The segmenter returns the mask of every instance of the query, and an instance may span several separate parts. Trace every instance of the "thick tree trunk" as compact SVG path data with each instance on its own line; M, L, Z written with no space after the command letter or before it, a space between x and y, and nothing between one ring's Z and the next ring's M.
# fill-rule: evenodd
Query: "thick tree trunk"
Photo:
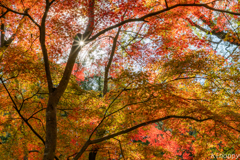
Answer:
M55 156L56 145L57 139L57 126L56 109L58 101L58 99L52 96L50 96L48 102L47 108L46 111L46 144L44 154L44 160L53 160Z
M56 146L57 138L57 119L56 115L57 109L57 105L59 101L67 87L76 58L82 47L82 46L79 45L78 38L74 40L69 56L68 61L66 66L61 80L57 88L53 90L53 85L50 70L50 66L48 60L48 56L47 49L45 45L45 23L50 6L50 4L48 0L47 0L45 13L42 19L42 22L40 32L40 39L42 50L44 56L44 60L47 79L48 82L49 98L46 111L46 138L45 145L44 156L43 160L53 160L54 158L58 159L55 155ZM89 16L88 14L89 21L86 29L83 35L83 37L78 37L84 39L86 44L86 41L87 43L89 37L90 37L94 27L94 0L89 0Z
M94 149L96 150L92 150L89 154L89 160L95 160L98 150L99 149Z

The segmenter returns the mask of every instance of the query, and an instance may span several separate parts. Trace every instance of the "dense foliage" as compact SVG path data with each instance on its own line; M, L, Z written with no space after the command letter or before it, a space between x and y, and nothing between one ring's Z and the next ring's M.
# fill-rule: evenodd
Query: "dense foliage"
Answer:
M239 88L240 74L240 62L239 58L240 34L240 4L238 0L180 0L174 1L164 0L25 0L0 0L1 11L0 84L0 159L48 160L83 159L95 160L128 159L218 159L220 154L237 156L240 152L240 92Z

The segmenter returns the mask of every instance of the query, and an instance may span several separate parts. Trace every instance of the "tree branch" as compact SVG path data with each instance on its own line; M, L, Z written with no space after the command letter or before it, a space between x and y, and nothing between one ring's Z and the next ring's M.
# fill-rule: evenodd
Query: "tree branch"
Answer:
M40 27L40 25L26 12L29 10L27 10L23 13L12 10L12 9L5 6L0 2L0 6L6 9L7 9L7 11L13 12L13 13L21 15L24 15L30 18L31 21L37 26L38 26L39 29Z
M161 121L173 118L180 119L188 119L193 120L199 122L201 122L209 120L214 120L211 118L201 119L193 118L195 117L185 116L181 116L172 115L168 116L161 118L146 122L139 124L135 126L119 132L106 136L105 137L93 140L91 140L91 144L93 144L101 142L120 135L130 132L143 126Z
M193 117L187 116L182 116L170 115L165 117L153 120L139 124L133 127L131 127L125 130L109 135L98 139L92 140L88 140L77 154L73 159L74 160L78 160L80 157L82 155L89 145L99 143L104 141L115 137L132 131L146 125L154 123L161 121L167 120L172 118L181 119L188 119L193 120L199 122L201 122L209 120L215 120L212 118L198 119Z
M92 141L89 140L87 141L86 141L84 145L81 149L76 155L73 159L74 160L78 160L87 148L91 143L90 142Z
M121 142L119 139L113 138L114 139L118 141L119 143L120 148L121 152L121 154L124 160L125 160L125 159L122 147Z
M5 16L9 11L8 9L7 11L3 13L0 17L1 18Z
M88 12L88 18L89 18L88 22L87 27L83 35L84 39L84 40L88 39L91 35L93 31L94 27L94 19L95 21L94 16L94 8L95 0L89 0L90 2L89 1Z
M25 17L24 15L20 21L20 23L18 27L17 28L16 32L13 34L12 35L8 40L4 41L4 44L2 44L6 47L7 47L12 43L16 36L18 32L21 28L25 20L24 17Z
M167 0L165 0L166 9L167 7L168 9L168 5Z
M51 6L55 1L56 0L52 0L49 4Z
M64 92L68 84L71 74L75 61L79 52L81 51L82 47L83 46L80 46L77 39L75 37L75 41L74 39L72 46L67 63L61 80L58 87L57 88L55 94L56 97L60 98L61 96ZM95 0L90 0L89 5L89 14L87 15L91 16L89 18L87 27L83 35L82 36L84 37L79 37L86 41L88 41L88 39L92 32L94 27L94 6ZM81 33L79 33L75 36L77 36Z
M227 35L228 34L222 31L217 30L219 31L214 30L210 31L209 31L206 29L202 27L188 18L186 20L193 26L194 26L200 30L206 33L207 34L211 34L216 36L221 40L223 40L235 45L239 46L240 45L238 37L237 38L233 37L228 39L235 39L236 40L230 41L227 39L227 41L225 38ZM212 29L212 26L208 26ZM205 24L205 21L204 22Z
M49 6L49 1L47 0L46 3L45 11L43 16L42 19L40 30L40 42L41 46L44 59L44 63L45 69L47 80L49 93L51 94L53 92L52 87L53 89L52 77L51 79L50 65L49 63L47 49L45 44L46 32L45 34L46 30L45 26L47 15L49 10L50 4Z
M106 67L105 68L104 83L103 92L103 96L107 93L108 87L108 75L109 71L113 58L117 44L116 46L117 42L117 41L121 28L122 27L118 28L118 31L113 41L113 44L112 49L108 63Z
M28 121L29 120L26 120L20 112L20 110L18 110L17 105L13 99L10 93L2 79L1 77L0 79L1 81L11 100L14 106L13 108L15 109L20 117L27 125L37 137L41 140L44 145L45 145L45 141L43 139L33 128Z
M165 9L159 10L161 11L154 12L147 14L146 15L139 18L131 19L126 20L121 22L117 24L107 28L99 32L90 38L89 41L92 41L99 37L101 35L112 29L116 28L123 25L127 23L134 22L146 21L145 20L145 19L151 17L168 11L178 7L185 7L183 6L188 7L186 6L191 7L203 7L214 11L226 13L234 15L240 16L240 13L228 11L223 10L214 8L209 6L206 4L176 4L178 5L174 5Z

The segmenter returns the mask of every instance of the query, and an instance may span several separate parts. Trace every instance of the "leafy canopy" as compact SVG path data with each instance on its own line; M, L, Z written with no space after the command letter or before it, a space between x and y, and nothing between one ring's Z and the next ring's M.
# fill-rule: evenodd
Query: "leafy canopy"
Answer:
M70 1L60 0L1 0L0 5L1 10L0 85L0 159L42 159L46 160L61 159L87 159L91 160L102 159L217 159L219 154L239 154L240 112L239 108L240 102L239 79L240 75L239 46L239 24L240 6L238 0L201 0L180 0L176 1L162 0L74 0Z

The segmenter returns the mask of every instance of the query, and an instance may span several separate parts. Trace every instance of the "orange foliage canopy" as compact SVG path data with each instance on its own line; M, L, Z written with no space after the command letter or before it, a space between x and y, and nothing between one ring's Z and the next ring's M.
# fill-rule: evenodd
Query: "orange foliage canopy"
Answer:
M0 0L1 11L0 84L0 159L27 159L31 160L86 159L92 160L99 159L201 159L220 158L219 154L235 156L239 153L240 112L239 108L240 102L239 89L240 73L239 48L240 42L239 35L239 25L240 5L238 0L181 0L175 1L163 0L16 0Z

